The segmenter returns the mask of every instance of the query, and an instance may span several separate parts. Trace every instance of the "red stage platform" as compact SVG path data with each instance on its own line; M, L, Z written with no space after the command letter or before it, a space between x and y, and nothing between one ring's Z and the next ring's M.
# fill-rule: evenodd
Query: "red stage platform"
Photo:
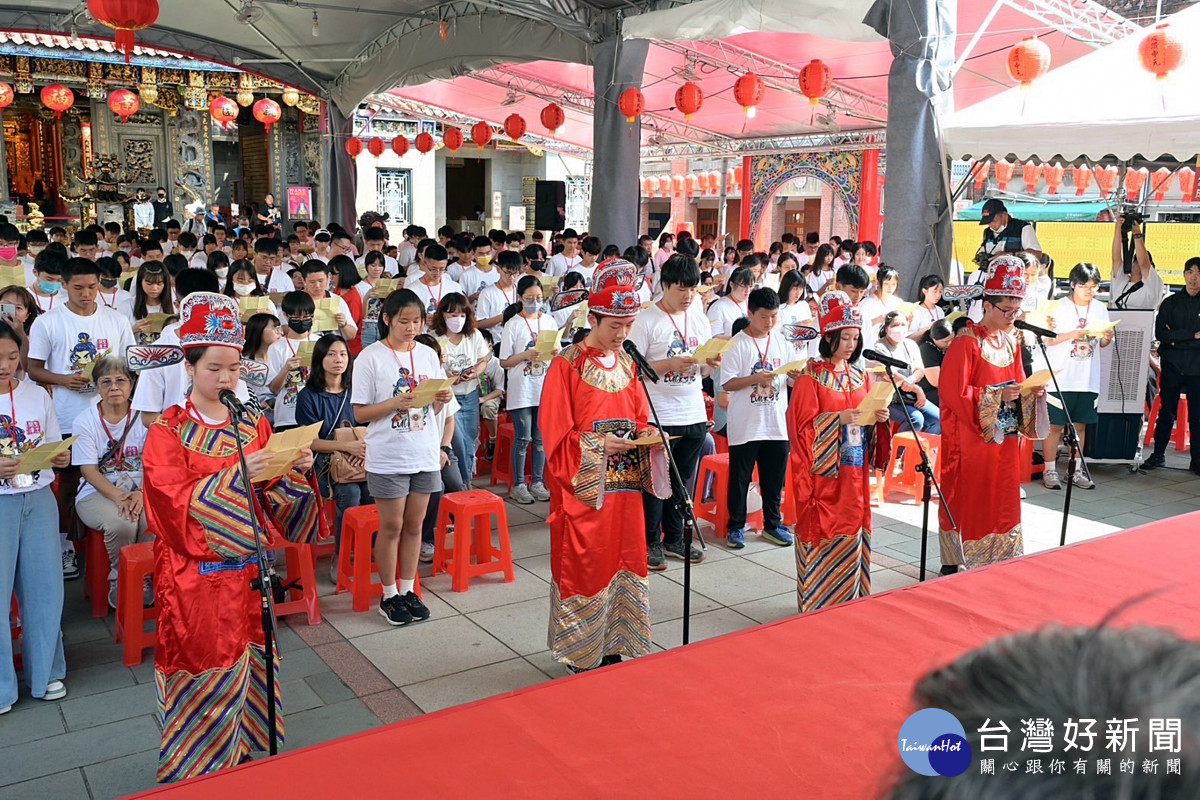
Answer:
M1161 592L1123 612L1114 624L1149 623L1200 639L1200 512L970 573L904 589L681 648L594 673L570 677L334 741L143 795L174 800L249 797L262 785L308 797L360 798L396 796L517 798L730 797L873 798L881 795L900 763L895 744L899 727L909 713L913 682L930 669L997 636L1037 628L1049 622L1094 625L1123 602L1154 589Z

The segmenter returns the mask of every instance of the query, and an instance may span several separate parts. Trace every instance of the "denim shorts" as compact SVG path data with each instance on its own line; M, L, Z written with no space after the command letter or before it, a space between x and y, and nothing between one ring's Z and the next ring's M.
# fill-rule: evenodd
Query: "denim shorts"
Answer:
M412 474L380 474L367 471L368 489L372 497L380 499L398 499L406 497L411 493L431 494L441 491L443 487L440 471L429 471Z

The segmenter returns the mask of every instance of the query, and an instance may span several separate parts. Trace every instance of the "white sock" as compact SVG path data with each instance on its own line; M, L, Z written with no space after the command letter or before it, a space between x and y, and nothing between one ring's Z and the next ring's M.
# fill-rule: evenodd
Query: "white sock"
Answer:
M415 579L409 580L399 579L399 595L406 595L414 590L415 583Z
M60 532L60 544L62 552L73 552L75 548L73 543L68 538L68 534L64 532Z
M395 584L383 584L382 589L384 599L398 596L400 594Z

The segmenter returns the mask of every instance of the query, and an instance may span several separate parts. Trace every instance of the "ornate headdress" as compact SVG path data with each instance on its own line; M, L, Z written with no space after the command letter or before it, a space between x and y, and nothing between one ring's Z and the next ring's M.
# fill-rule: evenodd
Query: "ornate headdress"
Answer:
M589 311L604 316L627 317L636 315L641 308L641 299L636 288L637 268L631 262L615 257L605 261L598 266L593 274L591 290L587 298Z
M863 323L861 313L844 292L834 290L822 295L820 302L819 316L822 334L846 328L862 328Z
M1024 261L1017 256L1010 254L1001 254L994 257L989 261L982 294L986 297L996 297L1005 296L1023 299L1026 293L1027 283L1024 275L1025 267Z
M185 350L193 347L222 346L241 350L245 340L239 305L235 299L224 295L206 292L197 292L186 296L181 305L179 335L181 345Z

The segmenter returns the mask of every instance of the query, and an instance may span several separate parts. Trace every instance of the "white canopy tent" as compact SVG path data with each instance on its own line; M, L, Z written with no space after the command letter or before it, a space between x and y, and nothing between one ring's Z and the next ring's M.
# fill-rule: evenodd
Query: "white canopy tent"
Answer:
M1146 34L1130 36L1051 71L1026 90L1016 87L949 116L941 123L945 153L952 158L1053 158L1069 161L1085 158L1096 162L1110 156L1124 161L1140 156L1148 160L1171 159L1188 162L1200 149L1200 96L1195 92L1200 83L1200 4L1169 17L1170 31L1184 44L1187 53L1181 66L1162 82L1140 65L1137 48Z
M839 4L820 0L700 0L686 5L671 7L627 18L622 28L623 38L683 41L700 41L759 31L802 33L812 34L835 40L851 42L877 42L885 39L862 21L875 0L845 0Z

